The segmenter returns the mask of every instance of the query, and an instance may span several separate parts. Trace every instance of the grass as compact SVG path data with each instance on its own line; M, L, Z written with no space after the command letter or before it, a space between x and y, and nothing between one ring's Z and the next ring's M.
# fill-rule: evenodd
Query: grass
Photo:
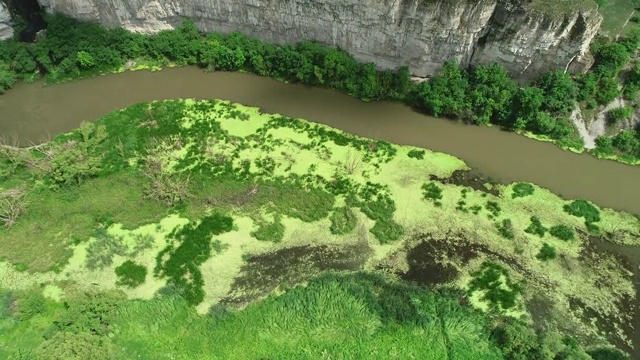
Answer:
M638 5L634 0L606 0L602 6L598 10L603 17L603 21L601 25L602 30L609 36L614 37L618 34L624 34L627 27L634 25L631 21L625 28L624 26L627 20Z
M169 295L149 300L135 300L119 304L106 323L110 329L118 329L107 336L99 336L96 340L108 339L109 348L115 351L114 358L156 359L166 357L177 359L245 359L249 358L296 359L343 358L394 359L418 358L436 360L450 356L479 359L501 359L500 351L491 343L487 329L489 324L485 317L472 309L460 305L455 294L440 294L426 289L395 282L378 276L360 274L348 276L326 275L310 282L307 286L290 289L280 295L273 295L240 311L230 311L222 308L212 309L209 316L200 316L181 298ZM35 332L35 347L42 347L44 339L32 321L22 324ZM52 315L47 314L41 321L45 326L51 323Z
M33 191L29 196L33 198L25 215L10 230L0 228L0 255L25 264L30 271L48 271L55 263L65 262L71 255L70 247L74 241L84 241L89 240L96 228L106 219L123 224L127 227L132 228L143 224L157 221L164 216L165 211L163 207L145 199L141 190L141 179L128 171L103 177L87 180L79 186L66 189L55 190L41 189ZM46 252L38 251L47 248Z

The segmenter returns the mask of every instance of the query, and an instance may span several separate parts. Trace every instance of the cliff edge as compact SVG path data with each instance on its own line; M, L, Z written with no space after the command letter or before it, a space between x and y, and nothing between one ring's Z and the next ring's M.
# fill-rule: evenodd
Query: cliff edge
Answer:
M578 0L566 5L567 10L549 8L549 4L568 3L568 0L444 0L157 0L38 0L44 10L51 12L58 11L74 18L99 22L109 27L121 26L131 30L148 33L173 28L184 18L191 18L201 30L229 32L238 30L250 36L274 43L289 43L305 40L313 40L346 50L359 60L372 62L383 68L395 68L407 64L415 76L426 76L438 70L444 61L456 59L464 66L491 63L503 65L518 80L531 80L550 70L564 70L581 71L583 58L602 21L592 0Z

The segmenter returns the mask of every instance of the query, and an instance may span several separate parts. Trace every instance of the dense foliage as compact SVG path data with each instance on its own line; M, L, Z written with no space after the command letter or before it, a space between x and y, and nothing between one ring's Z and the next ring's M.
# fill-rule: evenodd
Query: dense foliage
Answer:
M612 348L590 347L587 354L573 338L563 336L553 331L539 332L527 324L500 316L493 322L484 314L460 302L460 292L446 288L436 291L402 282L391 281L383 276L358 273L351 275L327 274L312 280L305 286L299 286L271 296L238 311L219 306L210 310L210 316L201 316L183 299L170 294L162 294L150 300L126 300L113 293L80 293L69 295L63 304L41 298L35 314L32 318L18 318L18 313L31 313L31 305L23 300L38 291L13 293L0 290L0 299L6 299L0 308L0 316L5 332L0 332L0 341L19 339L8 352L0 346L0 357L11 359L81 360L92 359L158 359L168 356L178 359L315 359L326 358L389 359L389 353L398 358L441 359L585 359L627 359L623 354ZM17 330L24 335L15 338Z

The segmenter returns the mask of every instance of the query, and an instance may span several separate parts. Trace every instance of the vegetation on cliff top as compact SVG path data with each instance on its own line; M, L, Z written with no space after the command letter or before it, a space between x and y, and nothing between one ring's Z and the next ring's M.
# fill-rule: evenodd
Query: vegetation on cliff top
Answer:
M631 315L621 299L636 299L626 267L610 254L591 249L590 235L621 244L638 245L639 219L582 201L567 201L532 184L480 186L455 177L467 167L453 156L353 136L316 123L261 113L256 109L221 101L176 100L132 105L33 149L1 148L0 194L21 193L22 209L9 226L0 227L0 287L9 290L0 335L0 357L63 358L79 345L86 354L112 354L116 358L139 356L150 359L169 352L179 358L244 358L241 348L268 356L319 358L323 349L328 355L360 357L371 353L440 358L445 354L467 358L529 357L541 351L587 358L584 350L598 350L610 341L627 350L634 334L628 327ZM435 292L376 277L387 272L433 287ZM342 272L365 271L358 276L311 280L329 270ZM608 321L594 325L583 314L586 308ZM540 302L550 309L545 316L532 312ZM523 341L513 338L513 334L530 328ZM236 346L240 340L256 338L249 347ZM23 290L34 300L21 300ZM290 288L308 282L308 287Z

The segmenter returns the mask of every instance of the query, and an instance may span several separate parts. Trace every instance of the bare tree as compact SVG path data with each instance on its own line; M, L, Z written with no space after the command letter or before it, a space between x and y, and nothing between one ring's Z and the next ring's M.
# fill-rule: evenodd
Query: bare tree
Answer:
M0 193L0 221L7 227L12 227L16 222L18 218L26 212L27 206L28 204L25 197L25 192L20 189L13 189Z
M359 153L355 152L350 148L348 149L346 156L344 165L345 169L349 175L353 175L358 169L361 165L362 159Z
M153 142L151 147L147 148L147 154L143 159L144 162L143 173L150 181L146 190L147 196L156 200L164 202L168 206L172 206L193 196L189 193L190 176L183 177L176 174L171 174L166 171L163 159L169 155L164 143Z

